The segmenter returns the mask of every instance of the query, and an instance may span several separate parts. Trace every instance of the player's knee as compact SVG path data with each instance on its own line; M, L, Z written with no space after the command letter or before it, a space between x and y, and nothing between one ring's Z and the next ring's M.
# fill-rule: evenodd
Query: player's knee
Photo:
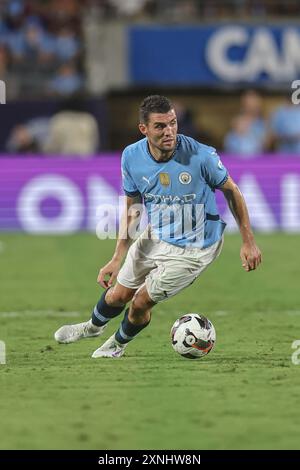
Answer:
M134 294L134 291L130 289L124 288L121 287L116 285L111 289L109 289L106 295L106 302L112 305L118 306L122 306L127 304L132 298Z

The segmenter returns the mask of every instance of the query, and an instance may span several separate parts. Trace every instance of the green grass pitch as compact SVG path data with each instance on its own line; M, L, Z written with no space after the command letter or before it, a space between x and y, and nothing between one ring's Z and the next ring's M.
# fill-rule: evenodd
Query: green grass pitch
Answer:
M263 235L256 237L264 253L264 263L257 272L246 273L242 270L239 258L240 238L236 235L227 235L222 255L190 288L154 308L151 325L126 349L126 356L115 360L90 358L91 353L118 327L119 319L112 320L103 338L88 339L71 345L57 345L52 335L60 325L87 320L101 290L96 282L99 267L108 261L114 247L115 241L99 241L92 233L63 237L32 237L21 234L0 234L0 340L5 341L7 364L0 366L0 449L9 449L300 449L299 430L300 410L299 403L300 367L292 363L292 342L300 338L299 274L299 237L295 235ZM212 353L202 359L194 361L182 358L173 351L170 342L170 328L176 318L187 312L201 312L214 322L217 334L217 344Z

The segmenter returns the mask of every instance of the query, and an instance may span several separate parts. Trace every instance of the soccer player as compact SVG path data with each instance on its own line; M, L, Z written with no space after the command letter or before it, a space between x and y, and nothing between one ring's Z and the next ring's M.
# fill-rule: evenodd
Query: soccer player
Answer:
M225 224L219 217L215 199L215 189L221 189L238 224L242 239L240 254L243 268L247 271L255 270L261 262L261 253L255 242L249 220L247 208L241 192L224 167L214 148L202 144L189 137L177 133L176 114L171 102L163 96L155 95L146 97L140 107L140 118L139 129L145 138L125 148L122 157L122 168L123 186L126 196L126 206L113 258L100 270L97 281L105 290L94 309L90 320L79 324L62 326L55 334L55 339L61 343L70 343L83 338L99 336L104 332L108 322L122 312L127 303L131 302L117 331L93 353L92 358L105 357L117 358L123 355L126 347L150 322L152 308L159 302L166 300L191 284L219 255L222 249ZM129 235L140 216L139 204L143 201L149 217L149 224L146 229L134 242ZM127 255L122 267L122 260Z

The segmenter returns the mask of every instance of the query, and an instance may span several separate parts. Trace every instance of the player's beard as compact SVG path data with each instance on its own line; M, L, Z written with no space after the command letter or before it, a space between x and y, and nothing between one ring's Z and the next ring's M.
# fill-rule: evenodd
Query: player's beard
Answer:
M161 143L158 147L162 153L167 153L171 152L170 153L174 152L176 145L176 137L174 138L172 138L172 146L170 145L171 143L169 145L161 141ZM170 138L169 140L171 140Z
M167 145L166 146L163 142L164 138L156 139L155 138L149 139L149 135L148 138L148 142L151 152L151 147L154 158L156 156L156 160L158 156L160 161L161 160L168 160L174 152L176 148L177 139L177 135L173 138L172 139L173 146ZM158 150L161 155L162 156L157 155L155 154Z

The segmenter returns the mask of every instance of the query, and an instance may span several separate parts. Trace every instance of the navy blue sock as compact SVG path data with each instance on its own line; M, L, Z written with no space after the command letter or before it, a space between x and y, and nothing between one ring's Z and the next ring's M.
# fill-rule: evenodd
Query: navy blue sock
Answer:
M125 312L124 318L118 330L115 335L116 340L120 343L125 344L132 340L140 331L146 327L147 327L150 322L149 320L146 324L139 325L135 325L129 321L128 317L129 309L129 307Z
M125 306L118 307L114 307L107 304L105 300L106 292L107 294L108 288L102 295L100 299L94 308L92 315L92 324L96 325L97 326L102 326L108 322L111 319L117 316L123 311L124 307Z

